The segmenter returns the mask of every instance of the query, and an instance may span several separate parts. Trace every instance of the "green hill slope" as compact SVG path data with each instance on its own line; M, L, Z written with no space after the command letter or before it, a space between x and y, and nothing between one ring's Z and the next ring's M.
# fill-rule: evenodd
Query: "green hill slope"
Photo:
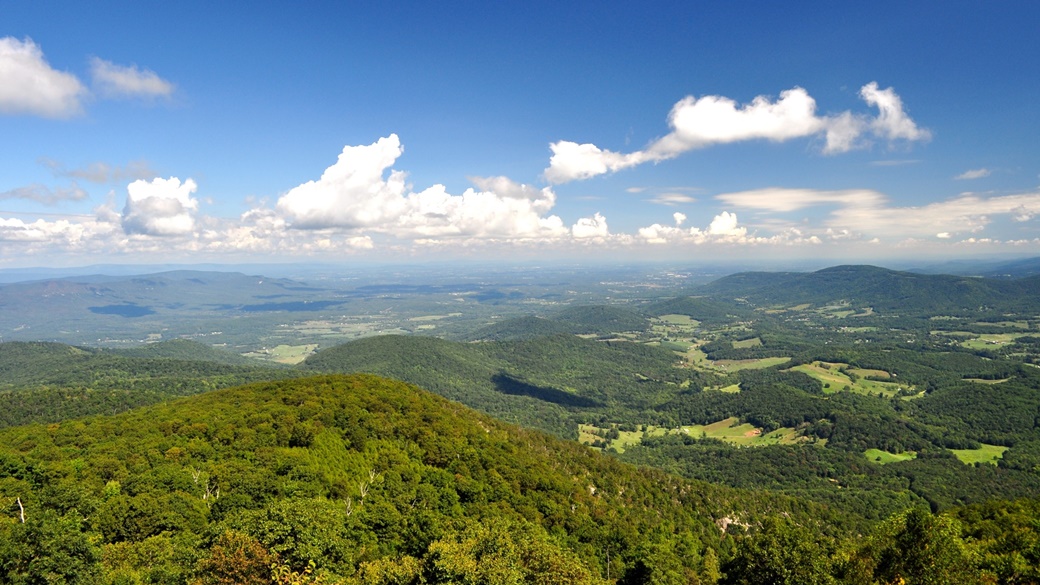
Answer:
M753 313L747 308L728 302L721 302L712 299L700 297L680 297L652 303L644 308L648 314L659 316L671 314L685 315L702 322L714 325L730 323L736 318L746 317Z
M507 362L480 351L479 344L466 344L419 336L379 336L354 341L321 351L301 363L301 369L312 372L367 373L390 377L423 386L433 392L511 422L548 431L561 436L576 437L575 425L563 406L526 396L505 394L496 390L494 377L510 369Z
M41 565L21 564L22 545L63 552L54 571L76 572L80 581L91 575L129 582L159 579L172 582L252 570L266 577L271 562L299 573L310 565L328 576L367 578L386 571L427 576L429 582L492 582L474 575L499 555L524 582L585 583L676 569L685 582L718 568L704 565L722 545L716 521L726 518L752 521L763 514L788 514L812 522L790 499L758 498L625 465L580 446L500 423L403 383L367 376L340 376L267 383L219 391L114 416L0 430L0 493L6 509L0 521L0 567L6 583L17 575L11 571L38 572ZM28 521L19 524L17 501Z
M674 397L682 383L700 379L696 372L673 368L676 358L669 350L634 343L593 341L566 334L528 340L475 343L460 343L425 337L385 336L362 339L321 351L304 361L302 370L345 373L362 372L386 376L423 386L433 392L508 421L548 431L567 438L577 438L577 423L589 413L602 414L649 409Z
M562 333L573 333L572 327L567 324L551 319L531 315L508 319L480 328L465 337L469 341L511 341L532 339Z
M531 315L508 319L480 328L465 337L472 341L523 341L565 333L580 335L607 335L632 331L643 332L650 326L646 315L627 308L602 305L587 305L570 307L548 315L538 316Z
M551 317L552 319L570 326L574 334L595 334L604 335L614 333L632 331L643 331L648 328L649 322L646 316L636 311L627 308L602 305L574 306L562 310Z

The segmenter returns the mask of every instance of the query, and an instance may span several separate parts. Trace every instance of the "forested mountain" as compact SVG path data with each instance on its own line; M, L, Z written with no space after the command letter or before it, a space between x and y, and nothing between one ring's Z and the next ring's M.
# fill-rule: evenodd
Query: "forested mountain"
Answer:
M327 583L372 584L413 583L914 583L1037 582L1040 507L1034 502L992 502L936 517L918 508L893 516L863 536L845 519L823 508L766 492L742 492L629 466L576 444L503 424L408 385L370 376L325 376L222 390L117 415L0 430L0 578L6 583ZM1011 530L1017 536L1012 543L1001 537Z
M568 324L549 318L530 315L506 319L480 328L466 336L467 341L511 341L533 339L560 334L568 334L573 333L572 327Z
M647 317L639 312L623 307L616 307L601 305L585 305L572 307L561 311L551 316L553 320L567 324L572 327L572 332L576 334L612 334L620 332L645 330L649 324Z
M719 325L731 322L735 319L745 319L754 315L753 311L745 306L736 304L731 301L721 301L703 297L684 296L651 303L645 307L645 311L649 314L657 316L672 314L687 315L707 324L714 325Z
M637 331L642 332L650 326L647 314L628 308L599 305L581 305L539 316L530 315L508 319L480 328L467 336L467 340L476 341L514 341L534 339L564 333L576 335L592 335L609 336L621 332Z
M820 305L841 301L859 305L905 313L955 314L976 313L982 310L1020 309L1035 302L1035 293L1040 287L1040 281L1035 277L1013 280L976 278L945 275L930 275L896 271L870 266L838 266L809 273L776 273L752 272L730 275L697 289L699 293L727 300L742 299L759 306L765 305L810 303Z
M82 583L87 575L104 576L107 582L183 582L196 574L206 582L231 582L236 574L268 577L271 563L298 574L310 565L327 577L353 577L359 582L392 582L385 577L395 573L409 583L419 575L431 582L507 582L497 571L508 571L524 582L586 583L662 575L688 582L717 573L719 554L726 556L722 521L746 523L781 513L813 526L812 516L794 500L756 497L647 470L639 471L579 445L503 424L405 384L368 376L311 378L224 390L118 415L0 431L0 484L6 513L0 521L0 569L8 582L21 582L45 564L54 577ZM29 548L53 552L42 561Z

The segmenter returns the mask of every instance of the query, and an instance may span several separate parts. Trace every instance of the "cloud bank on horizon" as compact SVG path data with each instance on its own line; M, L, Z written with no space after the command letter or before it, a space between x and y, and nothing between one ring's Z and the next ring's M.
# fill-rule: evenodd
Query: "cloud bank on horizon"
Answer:
M933 132L911 118L897 90L872 81L861 86L856 95L865 108L823 114L808 90L797 86L743 103L722 95L685 96L666 114L668 132L637 150L622 152L587 142L560 140L549 143L549 164L531 184L505 176L469 176L471 187L455 192L444 184L413 186L408 172L398 168L406 149L395 132L367 144L346 145L320 176L256 199L235 218L206 214L207 202L221 195L207 192L207 178L163 176L142 159L123 164L97 161L69 170L64 163L40 156L38 164L67 185L50 185L35 180L0 191L0 200L53 207L92 200L81 183L112 187L103 203L95 202L91 213L71 213L53 220L54 213L0 212L0 248L6 256L69 254L87 258L125 254L275 254L284 256L388 253L409 254L430 250L514 249L538 253L551 250L588 254L590 250L679 251L708 247L785 249L840 245L907 247L962 245L1037 246L1040 240L992 237L986 230L996 223L1023 224L1040 215L1040 189L1008 194L962 192L919 205L901 204L877 188L820 189L772 185L715 194L685 187L665 188L646 194L643 187L626 188L632 198L649 204L684 208L671 214L671 221L658 221L615 232L609 226L618 212L607 202L602 209L565 218L562 191L581 181L595 191L596 179L663 164L717 147L755 141L779 144L801 141L807 157L833 158L857 151L907 149L933 140ZM173 82L138 64L121 65L97 56L86 57L86 78L53 67L33 39L0 38L0 115L46 119L58 123L88 116L98 101L165 100L181 90ZM993 172L984 166L946 177L959 181L985 179Z

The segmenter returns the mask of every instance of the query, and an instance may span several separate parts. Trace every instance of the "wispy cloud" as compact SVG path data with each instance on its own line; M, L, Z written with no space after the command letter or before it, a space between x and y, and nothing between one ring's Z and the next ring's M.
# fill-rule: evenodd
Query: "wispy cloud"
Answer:
M917 164L923 162L919 159L891 159L887 160L879 160L871 161L869 165L873 166L886 167L903 166Z
M989 176L992 172L986 168L980 168L978 169L968 170L954 177L957 180L970 180L982 178Z
M686 97L674 105L668 119L672 132L648 145L644 150L627 153L612 152L592 144L561 141L551 143L550 166L544 170L544 177L554 184L589 178L651 162L658 162L676 157L688 151L714 145L754 140L782 142L797 138L819 136L824 139L824 154L837 154L869 145L868 136L888 141L922 141L930 139L930 132L919 127L905 112L901 99L892 88L879 89L877 83L871 82L861 88L860 97L869 105L877 108L879 113L873 117L848 111L835 115L820 116L816 114L816 102L803 88L797 87L782 92L776 101L762 95L742 106L732 99L721 96Z
M990 197L982 197L970 193L920 206L891 206L887 197L878 192L870 190L822 191L817 190L774 188L717 195L717 199L732 207L778 213L789 212L822 205L838 206L826 218L823 225L834 233L850 233L891 238L922 238L939 237L946 240L957 234L977 233L990 224L995 216L1004 216L1013 221L1026 222L1040 214L1040 192Z
M153 71L146 69L140 69L137 65L123 66L93 56L90 60L90 67L93 88L101 96L111 98L144 97L148 98L163 97L169 97L174 92L175 86L170 82L161 78Z
M774 187L733 193L718 194L715 198L730 206L741 208L779 212L790 212L813 206L830 204L846 207L877 207L886 201L885 196L874 190L840 190L834 191L805 189L783 188Z
M53 69L45 59L42 50L29 38L22 41L12 37L0 38L0 114L25 114L51 118L67 118L82 113L81 99L87 94L87 90L74 75Z
M84 180L93 183L102 184L123 182L128 180L151 179L158 175L146 161L132 161L124 166L116 166L101 162L92 163L83 168L67 169L62 163L42 156L38 161L41 165L51 170L54 175L60 177L66 177Z
M669 206L692 203L696 202L696 198L682 193L663 193L652 197L649 201L657 204Z
M9 199L21 199L35 201L47 205L54 205L63 201L80 201L88 198L88 194L74 183L71 187L53 189L41 184L34 184L17 188L0 193L0 200Z

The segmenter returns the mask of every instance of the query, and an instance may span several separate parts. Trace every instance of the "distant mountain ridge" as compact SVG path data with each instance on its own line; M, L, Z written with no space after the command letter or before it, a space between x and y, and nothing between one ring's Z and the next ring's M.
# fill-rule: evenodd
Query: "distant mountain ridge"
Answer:
M192 341L174 340L127 350L104 350L47 342L0 342L0 428L32 422L53 422L79 416L103 413L109 414L178 397L260 380L280 379L300 375L289 368L269 366Z
M977 311L981 309L1018 308L1027 303L1033 303L1040 288L1040 277L1030 277L1012 280L944 275L934 275L897 271L866 265L842 265L808 273L788 273L748 272L727 276L699 288L697 292L715 298L730 301L741 299L755 305L786 305L808 303L819 305L841 301L883 310L924 312Z
M608 335L619 332L630 331L643 331L650 325L646 314L629 308L604 305L576 305L542 316L531 315L507 319L479 329L467 337L471 341L511 341L526 340L565 333L579 335Z

